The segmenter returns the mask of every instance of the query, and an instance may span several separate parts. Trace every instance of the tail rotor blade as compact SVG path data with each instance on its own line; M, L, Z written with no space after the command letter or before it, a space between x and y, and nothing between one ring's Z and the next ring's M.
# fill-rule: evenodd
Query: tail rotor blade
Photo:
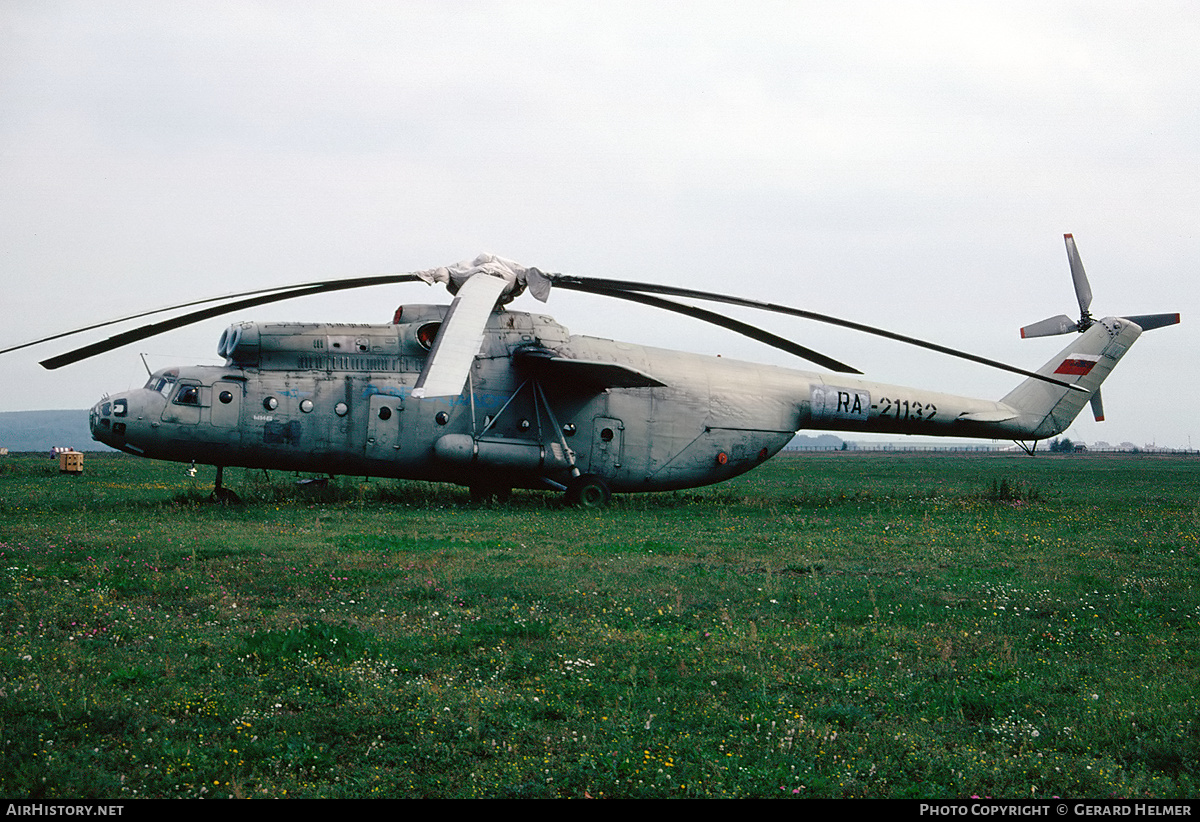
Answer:
M1127 315L1124 317L1142 328L1143 332L1144 331L1180 323L1180 313L1164 313L1162 314L1132 315Z
M1087 317L1092 299L1092 292L1076 245L1072 234L1065 234L1064 237L1077 299L1082 315Z
M1066 315L1059 315L1029 325L1021 328L1021 338L1028 338L1066 334L1076 332L1078 328L1076 322Z

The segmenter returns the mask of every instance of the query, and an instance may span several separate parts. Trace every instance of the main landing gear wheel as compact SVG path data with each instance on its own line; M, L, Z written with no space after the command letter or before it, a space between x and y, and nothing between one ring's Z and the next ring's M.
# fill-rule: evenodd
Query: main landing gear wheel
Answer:
M571 481L565 495L565 500L568 504L590 509L596 509L604 507L611 498L611 491L606 481L598 475L585 474Z

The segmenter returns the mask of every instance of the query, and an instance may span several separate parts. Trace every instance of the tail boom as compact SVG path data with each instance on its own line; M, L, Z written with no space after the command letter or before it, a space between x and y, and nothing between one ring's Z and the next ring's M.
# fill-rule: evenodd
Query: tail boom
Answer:
M844 378L839 375L810 383L807 401L801 401L795 430L816 429L994 439L1035 440L1053 437L1066 429L1100 389L1101 384L1142 331L1140 327L1126 319L1110 317L1094 322L1092 326L1036 372L1040 375L1054 377L1068 385L1052 384L1031 376L998 401L975 399Z

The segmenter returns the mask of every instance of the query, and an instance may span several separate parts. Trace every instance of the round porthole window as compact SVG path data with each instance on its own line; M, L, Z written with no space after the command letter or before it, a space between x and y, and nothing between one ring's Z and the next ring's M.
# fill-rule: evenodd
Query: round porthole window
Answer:
M600 436L601 440L607 443L613 440L615 435L613 429L607 427L601 430Z
M314 405L312 401L308 399L303 399L300 404L300 410L305 413L311 413L314 407Z
M233 395L231 391L224 390L219 393L218 397L219 401L223 404L227 404L231 403L233 399Z
M392 415L392 411L390 407L385 406L378 409L378 418L385 421L389 419Z
M273 397L268 397L263 400L263 405L266 410L271 411L278 409L278 402L277 398Z
M449 420L449 415L444 411L439 411L435 416L435 420L438 425L446 425Z
M348 412L348 405L344 402L338 402L335 406L334 410L338 417L344 417Z

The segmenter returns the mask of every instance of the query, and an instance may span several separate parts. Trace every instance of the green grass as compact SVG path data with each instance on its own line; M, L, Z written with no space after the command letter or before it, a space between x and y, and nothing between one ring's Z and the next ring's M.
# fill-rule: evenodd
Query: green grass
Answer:
M1200 561L1200 461L1185 456L818 454L780 457L737 481L688 493L618 497L602 512L564 508L550 495L518 492L508 504L472 504L464 488L343 479L324 488L296 488L291 476L227 471L243 505L208 505L212 469L188 479L181 466L89 453L82 476L65 476L43 456L0 457L0 794L36 798L245 797L1162 797L1195 796L1200 788Z

